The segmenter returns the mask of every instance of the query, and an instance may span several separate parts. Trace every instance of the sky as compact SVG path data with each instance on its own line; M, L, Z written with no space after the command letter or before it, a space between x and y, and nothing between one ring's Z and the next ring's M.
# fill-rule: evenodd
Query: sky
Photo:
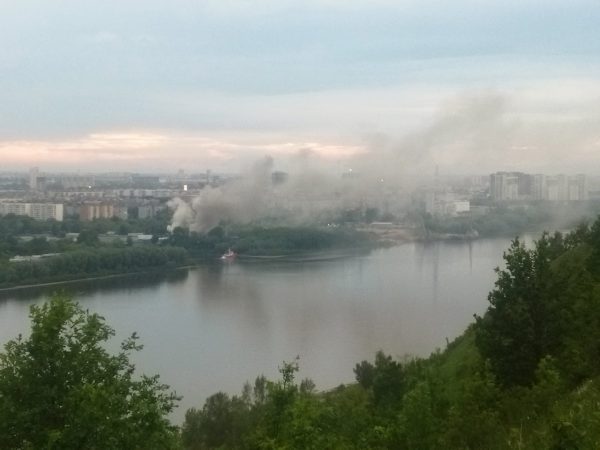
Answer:
M346 166L355 158L379 160L419 172L437 166L446 173L482 173L498 170L600 173L600 2L572 0L437 1L429 0L106 0L0 1L0 170L23 170L36 165L42 170L170 172L234 171L267 154L283 166L298 154L308 154L335 167Z

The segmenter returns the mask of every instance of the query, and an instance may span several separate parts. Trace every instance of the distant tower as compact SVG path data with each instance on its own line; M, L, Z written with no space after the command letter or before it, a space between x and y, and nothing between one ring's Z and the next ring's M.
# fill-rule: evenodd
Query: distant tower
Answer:
M35 167L30 169L29 176L29 186L30 190L34 191L38 191L38 186L39 168Z
M206 184L210 184L211 171L209 170L207 170L206 173Z
M434 181L434 186L436 190L439 189L439 184L440 186L439 179L439 165L436 164L435 166Z

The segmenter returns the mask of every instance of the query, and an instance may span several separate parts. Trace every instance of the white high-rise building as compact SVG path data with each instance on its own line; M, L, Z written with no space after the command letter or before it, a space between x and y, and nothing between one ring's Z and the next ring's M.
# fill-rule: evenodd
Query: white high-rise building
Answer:
M36 167L30 169L29 176L29 186L30 190L35 191L38 189L38 185L39 169Z
M574 201L583 201L588 199L588 192L587 177L582 174L571 176L567 176L563 174L551 175L536 174L532 175L516 172L498 172L490 176L490 194L492 198L497 201L522 200Z
M523 196L520 188L524 174L513 172L498 172L490 176L490 193L493 200L500 201L520 200Z
M583 201L588 199L588 194L587 177L582 174L577 175L568 177L567 182L567 196L569 201Z
M0 202L0 216L11 214L23 216L28 216L41 221L52 219L58 221L63 221L64 217L64 204L38 203L28 203L6 202Z

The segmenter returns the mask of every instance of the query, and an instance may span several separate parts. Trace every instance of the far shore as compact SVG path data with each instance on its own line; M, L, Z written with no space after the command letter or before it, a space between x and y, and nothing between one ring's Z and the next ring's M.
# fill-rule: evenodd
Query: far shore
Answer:
M173 272L181 270L197 268L201 265L219 261L219 258L211 259L200 258L194 261L193 263L175 267L155 267L140 271L119 273L61 280L4 287L0 288L0 293L43 287L60 286L83 282L122 278L130 276L150 274L156 272ZM474 240L484 238L486 236L460 235L433 233L426 238L416 233L394 228L390 230L381 230L365 229L359 230L369 232L376 237L376 245L369 248L371 249L391 247L413 242L461 240ZM318 256L311 260L317 261L347 257L353 254L352 250L365 250L359 247L350 249L346 248L344 252L339 253L339 249L332 249L322 252L304 252L280 255L239 255L239 260L246 262L254 261L259 262L311 262L310 256ZM334 256L325 257L330 251Z
M30 289L35 288L68 285L83 282L122 278L130 276L151 274L157 272L172 272L189 269L193 269L205 264L210 263L222 262L217 256L213 259L192 259L192 263L174 267L155 267L145 270L102 275L67 279L47 282L33 283L4 287L0 288L0 293ZM271 262L275 261L284 262L292 262L309 261L307 255L315 255L315 252L299 253L273 256L265 255L240 255L240 260L245 262L254 261ZM335 253L333 257L327 258L323 256L323 252L316 252L320 256L314 260L336 259L342 257L347 257L354 253L347 251L341 254Z
M198 266L198 264L194 264L192 265L185 265L167 269L163 267L160 267L146 270L133 272L127 272L115 274L102 275L89 277L77 278L57 281L20 285L0 288L0 292L6 292L15 291L33 288L54 286L58 286L82 282L104 280L109 279L122 278L134 275L144 275L159 271L169 271L169 272L193 268Z

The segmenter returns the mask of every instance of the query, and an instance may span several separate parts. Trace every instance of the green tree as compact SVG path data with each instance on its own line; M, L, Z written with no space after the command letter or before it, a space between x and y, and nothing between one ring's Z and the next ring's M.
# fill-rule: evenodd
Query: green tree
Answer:
M497 269L498 277L495 289L487 296L490 304L484 318L477 317L477 330L476 343L482 355L490 361L492 369L502 386L529 385L534 381L536 369L541 358L553 350L560 335L552 326L558 323L548 320L555 308L551 286L553 277L550 271L550 262L560 251L560 245L545 233L537 243L535 249L528 249L517 238L513 241L509 250L504 256L506 268L502 270Z
M98 244L99 240L97 231L90 229L83 229L80 233L77 240L78 243L86 245L94 245Z
M445 421L445 432L442 438L443 444L441 448L472 449L495 449L506 448L502 438L503 432L500 414L497 408L500 396L500 391L487 367L480 372L469 374L468 378L463 380L460 394L452 406Z
M231 441L235 424L234 417L233 404L228 395L222 392L218 392L207 399L202 410L199 411L193 408L187 411L185 417L185 421L182 432L182 439L185 446L190 449L206 449L221 448L227 443Z
M118 228L118 234L122 236L127 236L128 234L131 230L129 224L125 223L121 223Z
M381 408L395 408L401 400L405 390L405 375L401 364L393 359L390 355L385 355L384 351L377 351L375 359L373 382L372 388L375 404Z
M158 376L134 378L135 369L130 360L131 353L141 349L135 334L122 343L120 353L111 356L106 349L106 343L114 334L114 330L107 325L101 316L84 311L70 299L56 294L50 301L40 306L32 306L30 316L32 324L30 337L24 340L21 336L5 344L5 352L0 355L0 448L23 449L160 449L176 448L177 433L165 416L172 411L178 399L167 386L159 382Z
M369 362L365 360L355 366L354 371L355 376L356 380L363 388L368 389L373 386L373 381L375 374L375 367Z
M414 449L428 449L434 447L436 436L439 426L434 415L433 401L433 397L428 381L421 381L412 390L407 393L403 401L403 405L399 416L400 422L400 433L407 448Z

